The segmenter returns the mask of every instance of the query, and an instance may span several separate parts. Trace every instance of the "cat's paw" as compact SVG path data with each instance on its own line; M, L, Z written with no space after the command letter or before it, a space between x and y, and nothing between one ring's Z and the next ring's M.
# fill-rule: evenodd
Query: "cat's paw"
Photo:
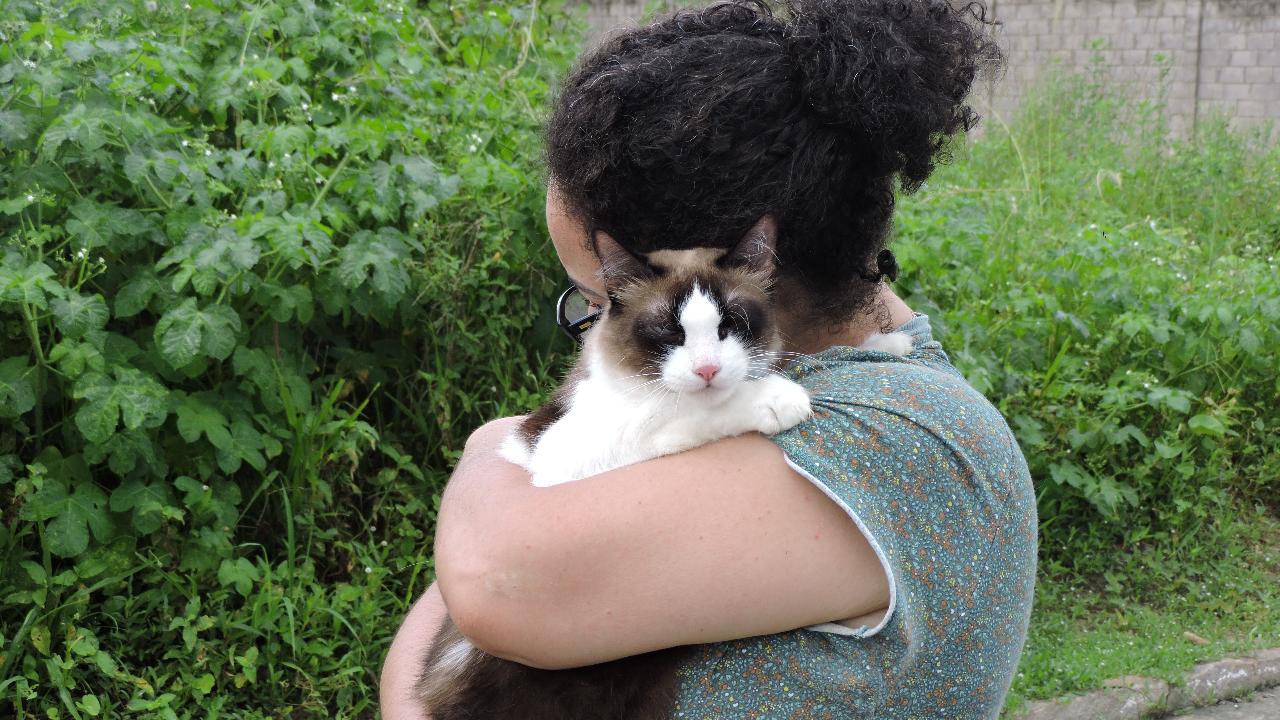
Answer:
M763 386L753 406L757 430L767 435L772 435L791 428L813 415L809 394L802 386L790 380L774 376L762 382Z
M880 351L903 357L907 356L913 350L913 344L911 336L903 332L894 332L886 334L875 333L866 339L859 347L863 349Z

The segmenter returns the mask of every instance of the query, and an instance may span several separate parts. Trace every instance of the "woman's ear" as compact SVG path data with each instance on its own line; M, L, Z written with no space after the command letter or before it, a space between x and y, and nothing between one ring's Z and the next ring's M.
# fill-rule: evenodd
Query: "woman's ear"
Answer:
M772 213L765 213L744 235L735 247L731 248L719 259L718 264L724 267L744 267L752 271L771 275L776 266L777 224Z
M611 291L633 279L650 275L653 271L644 259L628 250L603 230L597 228L592 234L593 249L601 262L601 275L607 290Z

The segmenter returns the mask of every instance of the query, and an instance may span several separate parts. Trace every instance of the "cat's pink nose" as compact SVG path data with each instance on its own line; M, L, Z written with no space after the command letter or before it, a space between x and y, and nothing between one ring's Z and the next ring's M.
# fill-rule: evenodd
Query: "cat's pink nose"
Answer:
M705 381L710 383L720 369L720 366L715 364L706 364L696 368L693 372Z

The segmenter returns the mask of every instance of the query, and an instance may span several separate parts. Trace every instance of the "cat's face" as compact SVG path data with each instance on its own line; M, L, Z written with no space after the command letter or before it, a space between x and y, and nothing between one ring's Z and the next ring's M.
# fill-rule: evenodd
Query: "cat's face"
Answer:
M740 246L729 250L704 248L658 251L643 257L619 257L608 236L597 237L597 247L604 264L610 302L593 338L601 358L634 384L716 401L725 398L744 381L761 378L767 373L781 344L768 293L772 266L773 220L766 218L748 234Z

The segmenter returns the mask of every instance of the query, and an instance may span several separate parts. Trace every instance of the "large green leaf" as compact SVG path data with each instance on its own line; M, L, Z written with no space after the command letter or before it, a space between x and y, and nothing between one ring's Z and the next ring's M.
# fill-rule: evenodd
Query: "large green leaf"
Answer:
M140 370L118 367L113 369L114 379L101 372L88 372L75 383L73 396L83 401L75 414L75 424L88 441L101 444L113 434L121 421L127 430L157 426L163 422L168 413L166 400L169 392L158 381Z
M157 324L154 333L156 343L163 358L175 369L185 366L201 354L222 361L230 356L235 349L237 333L241 330L240 318L233 309L225 305L212 304L200 309L195 298L189 298L176 308L165 314Z
M68 293L66 297L54 299L50 304L57 328L67 337L74 339L82 337L91 331L100 330L105 326L109 315L106 303L102 296L97 294L91 296Z
M217 575L219 583L223 586L234 586L237 592L247 597L252 589L252 585L260 579L260 574L257 568L246 558L241 557L235 560L225 559L220 565Z
M123 285L114 297L114 313L116 318L127 318L135 315L145 308L152 298L161 288L159 280L152 269L148 267L137 274Z
M183 398L175 409L178 430L183 439L189 443L197 442L202 433L206 436L211 444L220 449L227 449L233 443L226 416L200 396L191 395Z
M172 517L176 519L181 516L181 511L175 507L173 493L167 484L159 480L148 483L135 479L130 479L121 484L110 496L110 510L117 512L130 512L133 526L140 533L147 534L159 529L166 517Z
M62 288L56 281L54 271L47 265L40 261L33 262L20 269L7 267L11 262L18 259L17 254L9 254L3 259L6 267L0 270L0 302L7 301L22 303L42 309L47 307L47 294L52 293L57 295L62 293Z
M119 477L143 475L138 471L141 466L149 477L158 478L165 477L169 470L163 454L159 453L149 434L144 429L115 432L105 442L87 445L85 449L85 459L92 464L101 463L105 458L108 468Z
M0 361L0 418L12 418L17 417L29 411L36 405L35 374L37 370L29 365L26 357L20 356Z
M385 227L380 233L365 231L357 233L339 253L339 265L334 273L345 287L354 288L366 282L387 304L394 304L403 296L410 280L405 265L409 255L409 246L401 234Z
M99 540L106 540L111 534L111 523L106 511L107 497L97 485L85 478L69 479L52 476L44 477L44 485L28 498L20 513L22 519L36 521L48 520L44 538L50 551L62 557L72 557L85 551L88 545L90 528ZM75 486L68 492L68 484Z
M150 226L144 215L136 210L128 208L122 208L110 203L101 203L83 199L71 206L72 217L66 224L67 231L75 241L74 246L76 250L87 252L99 248L111 247L116 251L124 249L112 242L117 238L140 235L148 231Z
M48 360L55 364L66 377L73 379L78 377L87 370L104 371L106 363L102 352L90 342L63 339L49 351Z

